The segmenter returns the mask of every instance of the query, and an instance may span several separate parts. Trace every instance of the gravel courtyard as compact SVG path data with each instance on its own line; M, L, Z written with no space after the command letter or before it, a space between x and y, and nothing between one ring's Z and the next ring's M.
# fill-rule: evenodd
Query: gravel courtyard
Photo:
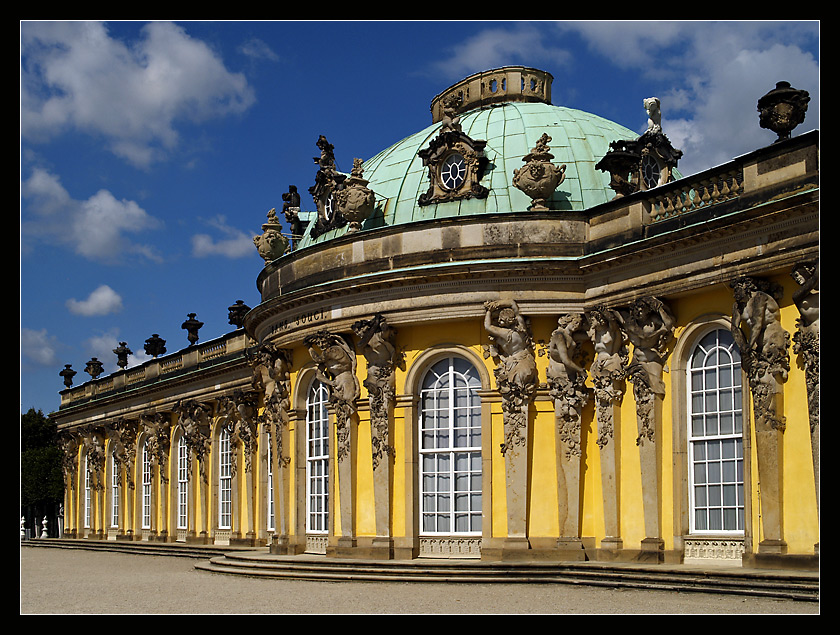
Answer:
M438 614L820 614L820 603L695 593L620 589L554 584L480 584L290 581L221 575L195 570L196 560L188 558L29 547L20 549L20 614L379 614L383 615Z

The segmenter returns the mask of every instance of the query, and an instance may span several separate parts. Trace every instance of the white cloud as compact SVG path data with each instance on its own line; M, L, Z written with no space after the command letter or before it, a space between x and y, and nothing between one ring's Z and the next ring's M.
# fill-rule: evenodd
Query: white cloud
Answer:
M253 237L240 230L234 228L228 225L224 216L220 215L208 221L208 223L222 233L226 237L218 240L205 233L196 234L192 238L192 252L194 256L200 258L219 255L229 258L240 258L250 256L256 253Z
M55 366L57 362L56 349L57 349L56 338L48 334L46 329L42 329L38 331L27 328L21 328L21 353L24 358L29 360L39 366Z
M737 21L633 22L599 22L561 23L557 25L561 32L575 31L582 36L592 50L604 56L614 64L667 88L659 97L662 103L663 128L673 145L685 152L678 168L686 174L717 165L775 140L775 135L759 127L757 101L781 80L789 81L794 87L809 91L812 97L805 123L796 132L800 132L819 127L819 62L810 51L818 43L819 25L815 22L741 22Z
M160 257L152 247L133 242L126 236L160 228L161 222L149 215L135 201L119 200L106 190L101 190L89 198L81 201L72 199L56 176L37 167L21 186L22 197L30 203L29 208L38 219L32 220L28 219L21 225L22 235L31 240L46 240L68 245L78 254L89 260L105 262L120 262L130 255L138 256L155 261L160 261Z
M71 312L77 315L88 316L98 316L121 312L123 308L122 297L107 285L101 285L96 289L84 300L77 300L73 298L67 300L66 305Z
M182 28L171 23L153 22L143 26L139 41L128 43L112 38L105 23L94 22L23 22L21 28L21 133L30 140L46 140L71 129L106 139L112 152L136 166L147 166L175 147L180 139L175 125L181 121L196 122L243 112L255 101L253 91L242 74L229 72L215 52L205 44L188 36Z
M255 59L264 59L272 61L278 61L280 58L270 47L266 42L258 38L251 38L239 47L239 51L248 57Z
M563 48L552 44L553 40L546 31L528 23L516 23L511 27L489 28L451 47L451 54L434 66L435 73L442 73L451 78L461 78L476 72L496 67L517 64L526 64L531 65L548 62L555 66L563 66L571 60L569 52Z

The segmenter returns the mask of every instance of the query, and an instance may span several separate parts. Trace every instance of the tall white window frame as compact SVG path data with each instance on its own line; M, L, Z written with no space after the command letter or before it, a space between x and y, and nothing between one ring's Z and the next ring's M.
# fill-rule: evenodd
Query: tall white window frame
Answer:
M267 454L267 530L272 532L275 528L274 488L273 475L272 455L271 448L269 443Z
M230 529L232 526L232 468L231 439L230 434L224 427L219 434L219 449L218 506L218 529Z
M151 529L151 512L152 477L151 456L150 449L148 440L146 440L143 446L142 453L142 475L141 494L142 498L141 521L141 529Z
M743 536L745 524L745 501L743 439L743 414L740 352L728 329L717 328L705 334L692 349L687 370L688 404L688 422L689 530L691 534L701 535L705 534Z
M89 467L89 462L87 456L85 456L84 465L84 528L90 528L91 524L91 518L92 512L91 508L92 504L91 489L91 473Z
M467 359L453 355L435 362L425 373L421 383L419 412L420 534L428 536L451 535L481 535L482 504L481 428L480 378L476 369Z
M110 471L111 475L110 500L110 524L113 529L119 526L120 494L120 486L121 480L120 476L119 463L112 451L110 454Z
M189 499L189 452L186 441L185 436L180 436L177 443L177 510L176 529L187 529L189 517L188 509Z
M306 411L306 532L312 534L324 534L328 533L329 511L329 435L330 431L328 407L329 393L327 386L318 380L314 380L307 394Z

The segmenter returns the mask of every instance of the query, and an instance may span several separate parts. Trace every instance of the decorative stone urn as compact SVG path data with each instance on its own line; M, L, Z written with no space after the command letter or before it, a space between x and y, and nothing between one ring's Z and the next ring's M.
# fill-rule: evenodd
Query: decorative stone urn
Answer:
M268 222L262 225L263 234L259 236L254 236L253 241L260 255L266 263L272 262L283 255L287 251L289 244L289 240L281 232L281 224L273 207L267 214Z
M759 99L757 106L760 116L760 126L775 132L778 136L776 142L789 138L792 130L804 121L810 97L807 91L793 88L787 81L779 81L775 88Z
M362 178L363 169L361 159L355 158L350 177L345 182L345 187L337 192L337 203L339 211L349 224L347 233L352 233L360 230L364 221L368 218L373 210L375 202L375 195L373 191L367 188L368 181Z
M531 210L540 211L548 210L547 200L565 178L565 164L559 166L550 162L555 157L548 151L551 138L547 134L543 133L530 153L522 158L527 164L522 168L514 171L513 185L522 191L532 199Z

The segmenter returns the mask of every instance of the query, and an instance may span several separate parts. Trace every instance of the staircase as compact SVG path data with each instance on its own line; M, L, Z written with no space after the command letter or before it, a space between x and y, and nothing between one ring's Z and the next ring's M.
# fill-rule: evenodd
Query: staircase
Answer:
M442 560L421 558L409 561L340 559L314 555L286 556L271 555L267 548L241 548L217 545L205 546L159 543L61 539L40 539L21 542L21 546L100 550L151 555L164 555L195 558L197 570L215 573L266 578L332 581L360 581L441 583L568 584L683 592L699 592L819 602L819 576L817 572L676 565L648 565L632 563L583 562L563 563L541 562L492 562L477 560Z

